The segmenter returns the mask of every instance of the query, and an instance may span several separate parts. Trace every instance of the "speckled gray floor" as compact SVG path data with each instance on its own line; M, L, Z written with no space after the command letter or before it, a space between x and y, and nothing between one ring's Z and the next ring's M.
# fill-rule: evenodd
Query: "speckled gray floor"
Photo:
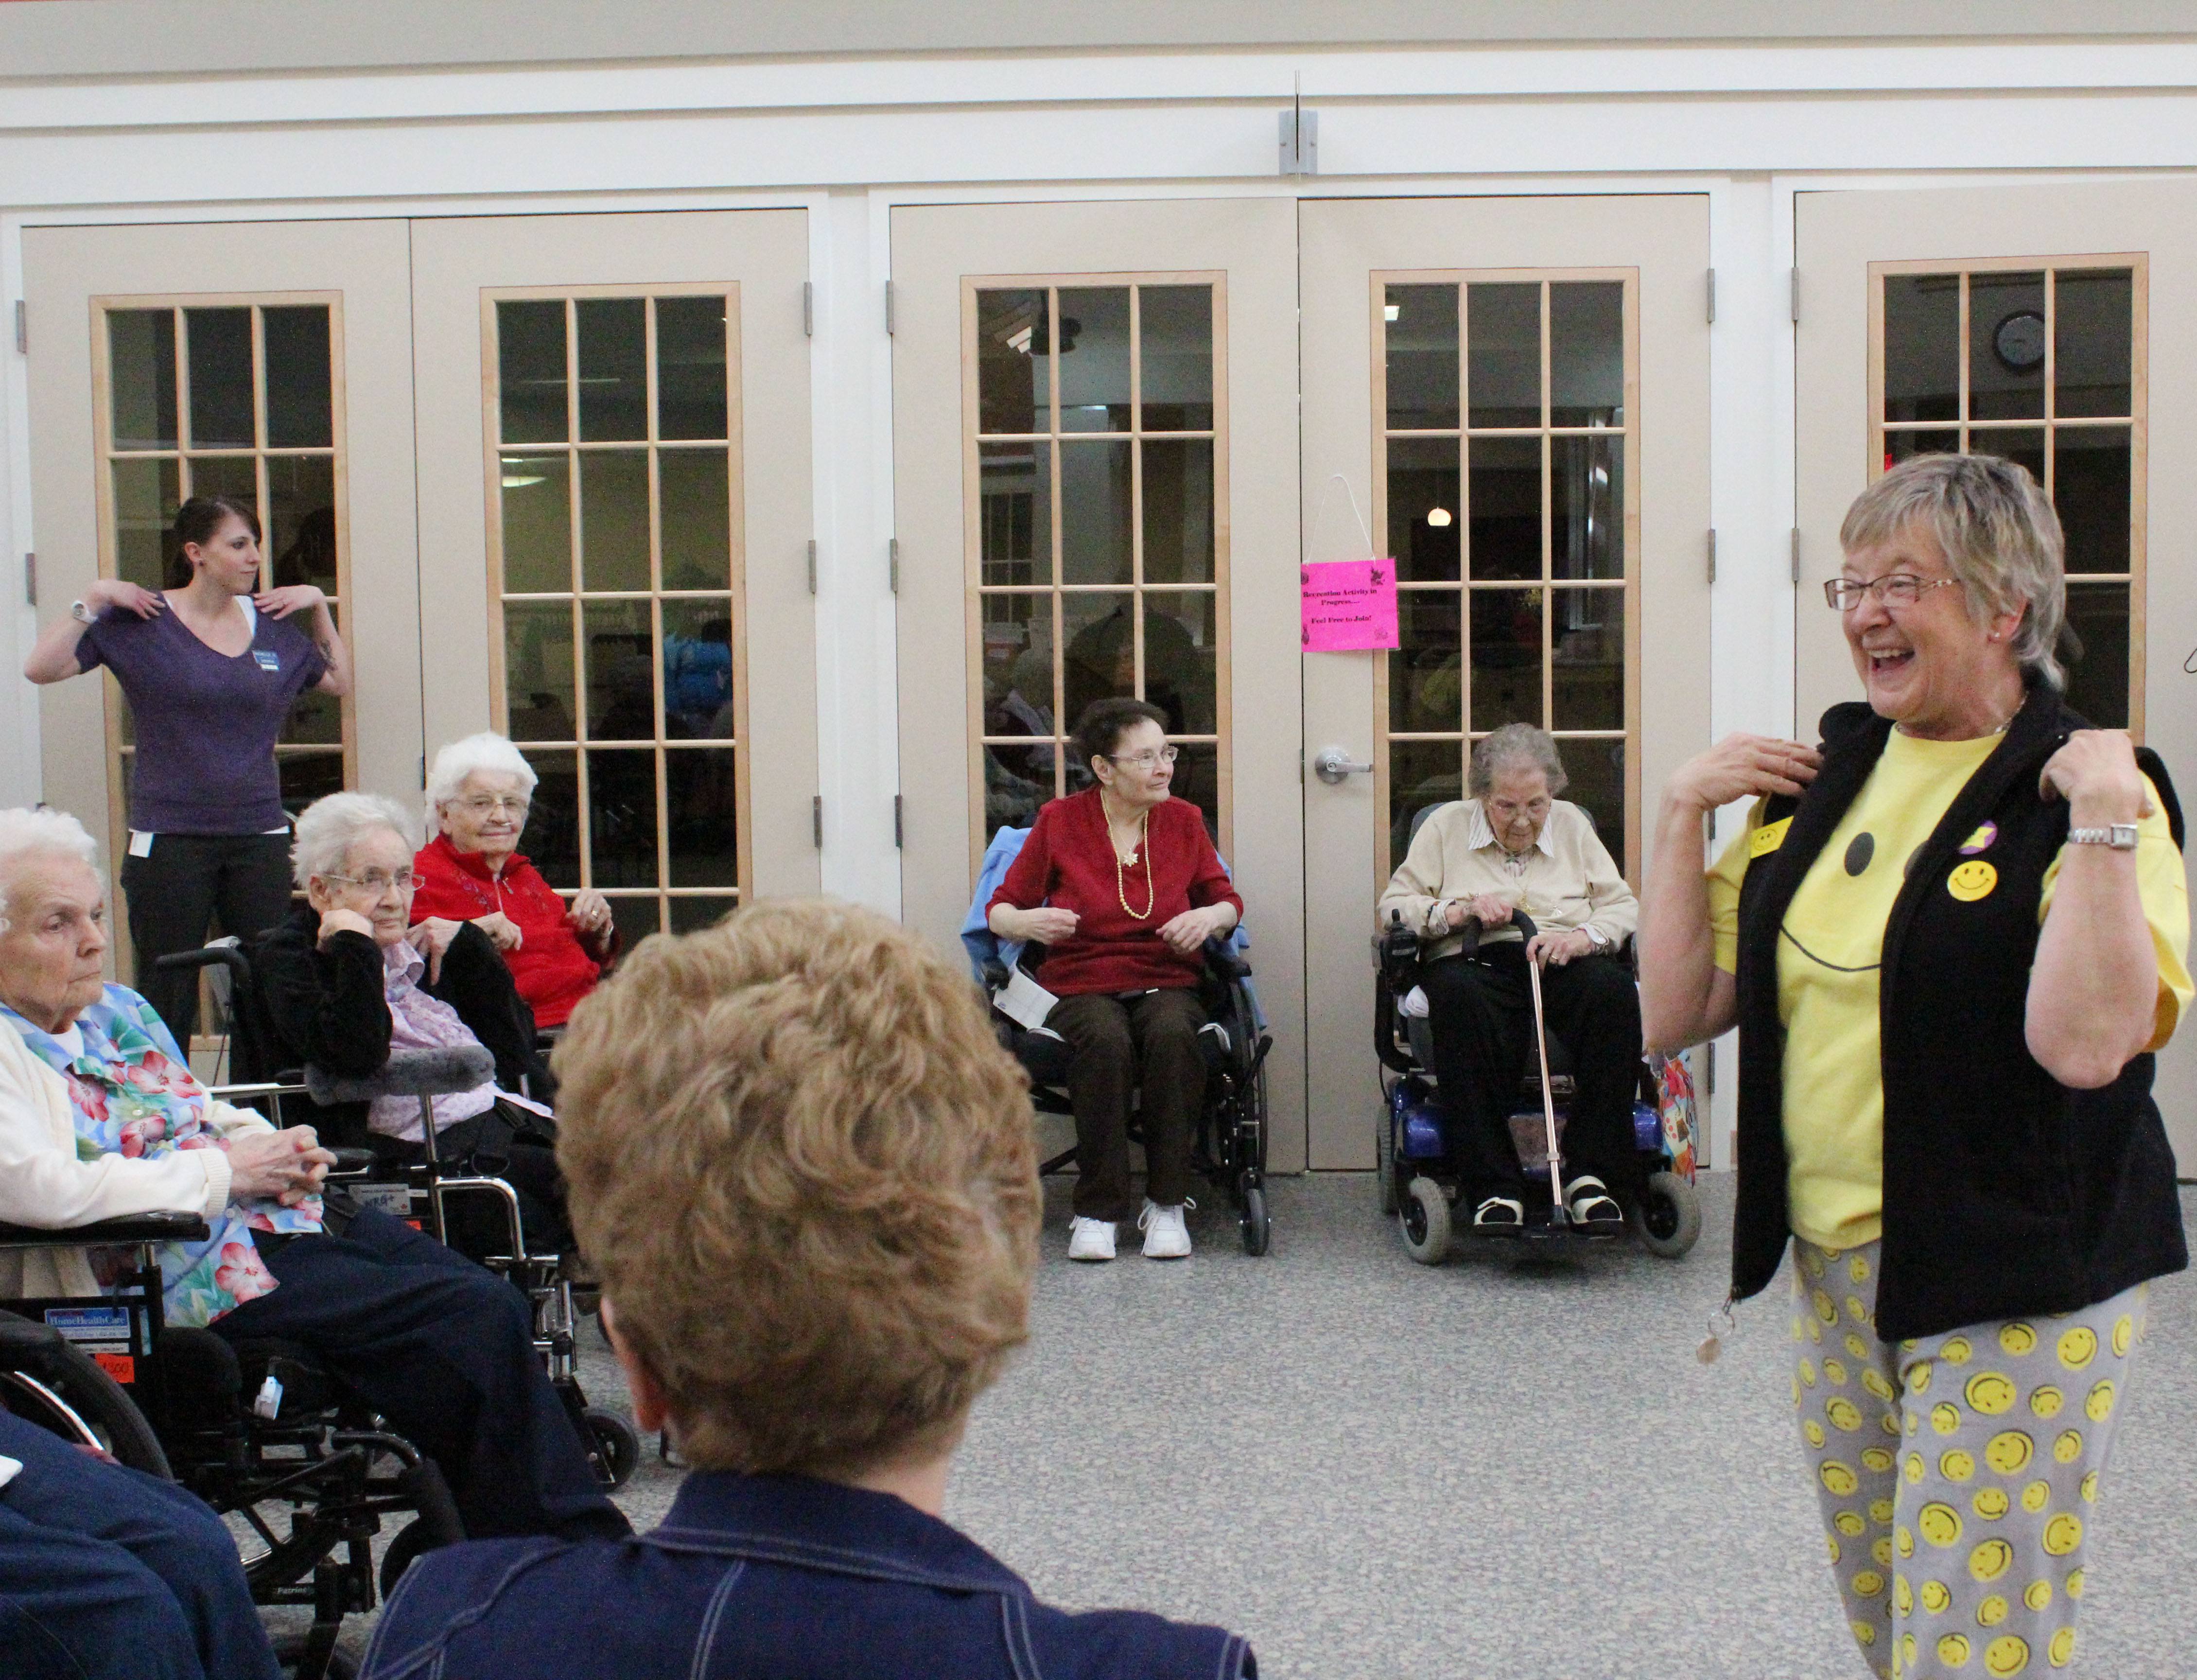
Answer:
M1516 1266L1462 1251L1439 1272L1411 1264L1362 1175L1275 1180L1273 1253L1243 1257L1223 1215L1193 1214L1198 1254L1186 1264L1144 1262L1129 1239L1110 1267L1065 1260L1065 1187L1052 1183L1031 1344L978 1410L951 1490L948 1515L1055 1602L1075 1608L1130 1603L1247 1631L1268 1677L1473 1676L1475 1680L1860 1680L1866 1676L1840 1620L1789 1415L1783 1289L1744 1309L1721 1363L1705 1370L1692 1352L1724 1288L1731 1180L1705 1179L1708 1228L1692 1256L1673 1264L1621 1243L1568 1262ZM2185 1275L2155 1286L2151 1329L2096 1530L2077 1673L2103 1680L2183 1680L2197 1661L2197 1286ZM640 1526L658 1520L677 1484L652 1454L621 1501ZM598 1350L584 1370L592 1398L618 1403L614 1367Z

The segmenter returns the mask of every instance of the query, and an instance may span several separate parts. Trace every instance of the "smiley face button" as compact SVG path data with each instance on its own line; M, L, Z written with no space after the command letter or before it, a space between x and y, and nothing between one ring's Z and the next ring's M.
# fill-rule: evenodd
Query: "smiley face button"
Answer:
M1997 880L1997 872L1993 865L1980 859L1972 859L1956 866L1948 876L1947 889L1952 897L1964 902L1972 902L1984 898L1994 889Z

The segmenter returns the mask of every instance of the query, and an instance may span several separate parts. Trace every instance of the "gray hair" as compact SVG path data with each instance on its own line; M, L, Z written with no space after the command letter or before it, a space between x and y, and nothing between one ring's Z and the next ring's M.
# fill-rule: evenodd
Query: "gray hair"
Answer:
M1467 791L1472 797L1484 799L1490 794L1497 773L1514 766L1542 771L1551 798L1563 792L1568 780L1555 741L1548 732L1522 721L1502 726L1481 739L1473 750L1467 779Z
M397 802L380 795L341 791L316 800L297 819L292 856L293 879L302 889L315 875L325 878L340 874L351 849L367 835L382 828L393 831L409 849L416 849L419 843L408 814Z
M431 827L439 830L441 808L456 797L466 779L472 773L484 771L516 777L522 792L530 796L539 781L536 771L508 739L492 731L484 731L444 745L437 753L426 787L426 814Z
M2055 656L2066 612L2063 533L2055 512L2037 482L2020 464L1989 455L1931 455L1911 457L1885 473L1852 503L1840 530L1840 546L1846 553L1885 542L1917 524L1935 540L1967 600L1970 618L1980 624L2001 612L2022 615L2010 646L2024 671L2056 689L2065 689L2067 675Z
M7 930L7 896L19 862L36 854L59 855L74 859L96 869L97 849L93 837L73 815L42 806L35 808L16 808L0 810L0 932Z

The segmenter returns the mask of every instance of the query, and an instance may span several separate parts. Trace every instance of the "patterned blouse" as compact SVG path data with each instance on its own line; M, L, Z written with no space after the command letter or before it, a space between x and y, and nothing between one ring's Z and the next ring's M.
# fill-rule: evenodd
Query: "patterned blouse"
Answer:
M110 983L100 999L78 1017L83 1052L72 1056L68 1047L3 1005L0 1012L21 1034L30 1049L63 1077L72 1098L80 1161L110 1154L152 1160L175 1150L226 1148L210 1120L213 1100L195 1078L166 1027L142 995ZM207 1240L164 1243L158 1248L167 1324L178 1327L202 1327L278 1286L252 1240L252 1231L292 1234L322 1230L322 1207L316 1196L292 1208L270 1198L232 1204L213 1221ZM110 1290L130 1260L126 1249L92 1249L94 1272Z

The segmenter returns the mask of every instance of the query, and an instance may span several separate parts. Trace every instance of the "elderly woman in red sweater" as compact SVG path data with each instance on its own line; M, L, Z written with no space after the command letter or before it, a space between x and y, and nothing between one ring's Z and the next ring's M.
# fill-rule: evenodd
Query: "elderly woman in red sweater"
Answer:
M562 1027L578 1002L591 992L618 943L608 902L600 892L583 889L568 904L517 848L529 812L537 773L507 738L485 731L444 746L438 754L427 785L431 830L438 831L414 860L417 887L410 914L414 924L432 918L474 922L495 942L541 1028Z
M1002 939L1036 941L1049 947L1039 979L1058 999L1045 1022L1071 1047L1070 1096L1078 1132L1079 1175L1075 1191L1070 1258L1096 1262L1115 1258L1116 1223L1130 1213L1127 1127L1132 1093L1141 1088L1148 1191L1139 1220L1147 1258L1185 1258L1192 1247L1183 1218L1192 1138L1207 1077L1197 1037L1206 1018L1197 996L1203 941L1234 929L1243 908L1195 806L1169 798L1177 749L1166 743L1164 713L1145 702L1116 698L1094 702L1080 719L1071 748L1096 779L1093 788L1046 804L988 908L988 925Z

